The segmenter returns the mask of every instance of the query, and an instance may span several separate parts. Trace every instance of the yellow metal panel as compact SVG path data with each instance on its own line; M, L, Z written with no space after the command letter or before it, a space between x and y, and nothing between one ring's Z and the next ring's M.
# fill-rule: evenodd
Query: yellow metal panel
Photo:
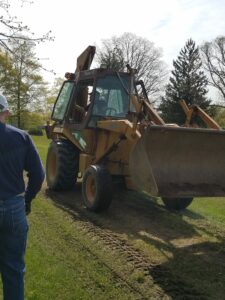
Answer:
M93 156L91 155L85 154L81 153L83 154L80 154L79 163L79 172L81 172L83 174L87 167L92 164L93 160Z
M96 143L95 156L95 160L99 160L99 159L107 150L111 145L109 142L109 137L112 133L111 132L103 131L104 130L100 131L99 132L97 135ZM113 133L113 134L115 138L114 139L115 142L118 138L118 134Z
M106 161L107 167L112 175L129 175L129 170L128 165L129 161L129 157L132 146L133 148L133 143L127 139L123 139L119 144L117 148L108 155ZM98 163L104 155L111 147L113 144L117 143L120 139L120 135L119 133L103 130L99 131L97 143L97 145L95 157L95 163Z
M83 150L83 149L77 140L75 139L70 130L64 127L56 127L58 126L54 127L53 132L53 133L58 134L63 137L67 138L69 140L76 146L81 150Z
M85 129L85 130L78 131L76 130L72 130L72 135L74 139L80 146L79 148L84 152L90 154L91 154L95 151L96 145L96 135L94 130L89 129Z
M77 131L70 128L64 127L56 127L58 126L54 127L53 132L54 133L69 140L79 149L83 152L90 154L94 154L96 147L96 143L97 139L95 131L91 129L86 129L81 131Z
M124 134L127 138L128 139L135 143L138 141L141 136L140 132L138 130L134 129L133 124L127 120L103 120L105 121L100 121L97 123L97 127L100 128L113 132L116 132L120 134Z

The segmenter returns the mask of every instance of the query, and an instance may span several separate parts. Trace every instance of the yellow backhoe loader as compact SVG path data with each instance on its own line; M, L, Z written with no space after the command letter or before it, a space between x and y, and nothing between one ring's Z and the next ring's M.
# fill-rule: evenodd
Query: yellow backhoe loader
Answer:
M67 190L74 186L78 177L82 178L82 194L84 202L87 208L93 211L101 211L109 208L113 195L113 182L117 179L122 179L128 188L147 192L153 196L160 196L167 208L180 210L187 207L192 201L193 197L210 196L225 196L225 131L203 111L198 106L189 108L183 100L181 104L187 117L183 128L175 124L166 124L149 102L143 81L137 81L135 77L135 71L127 64L127 72L119 72L101 67L97 69L90 69L95 52L95 47L89 46L78 58L75 73L65 73L66 78L57 97L52 114L52 124L47 126L47 135L52 141L49 147L46 165L46 173L48 188L55 190ZM195 128L193 121L195 115L200 116L208 128Z

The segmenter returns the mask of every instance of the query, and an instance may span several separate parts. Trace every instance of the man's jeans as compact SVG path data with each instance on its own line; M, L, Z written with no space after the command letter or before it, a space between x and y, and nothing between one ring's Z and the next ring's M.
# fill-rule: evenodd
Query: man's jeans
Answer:
M25 204L24 197L20 196L17 196L4 201L0 199L0 272L2 277L3 287L4 300L24 300L24 276L25 268L24 257L26 245L28 228L25 211Z

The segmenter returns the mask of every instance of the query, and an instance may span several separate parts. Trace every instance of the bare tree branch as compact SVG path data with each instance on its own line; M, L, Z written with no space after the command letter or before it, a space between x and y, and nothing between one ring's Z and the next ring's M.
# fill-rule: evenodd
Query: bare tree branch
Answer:
M164 83L168 74L166 64L162 60L162 54L160 49L155 47L153 43L143 38L131 33L124 33L123 35L118 37L114 36L110 39L103 40L102 47L98 49L97 56L97 62L101 64L105 64L109 67L117 70L118 71L125 71L128 62L132 67L138 70L137 80L141 78L144 80L147 93L155 98L162 92Z
M31 32L29 27L25 25L20 21L18 21L17 17L13 16L10 15L10 2L7 0L0 0L0 48L5 49L8 51L11 51L9 43L11 41L16 40L33 41L34 43L38 43L46 41L50 41L54 40L54 37L50 34L53 34L49 31L41 36L37 37ZM25 3L32 3L31 1L21 0L20 1L22 6Z
M220 93L225 101L225 36L217 37L217 38L211 42L205 42L201 47L201 52L203 64L204 68L209 76L209 84L216 88Z

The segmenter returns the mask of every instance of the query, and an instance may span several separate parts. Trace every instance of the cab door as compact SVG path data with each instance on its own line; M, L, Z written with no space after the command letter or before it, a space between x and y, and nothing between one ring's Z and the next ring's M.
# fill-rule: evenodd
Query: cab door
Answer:
M65 81L56 100L53 110L51 118L55 121L63 121L65 117L70 100L72 96L75 85L75 82L73 81Z

